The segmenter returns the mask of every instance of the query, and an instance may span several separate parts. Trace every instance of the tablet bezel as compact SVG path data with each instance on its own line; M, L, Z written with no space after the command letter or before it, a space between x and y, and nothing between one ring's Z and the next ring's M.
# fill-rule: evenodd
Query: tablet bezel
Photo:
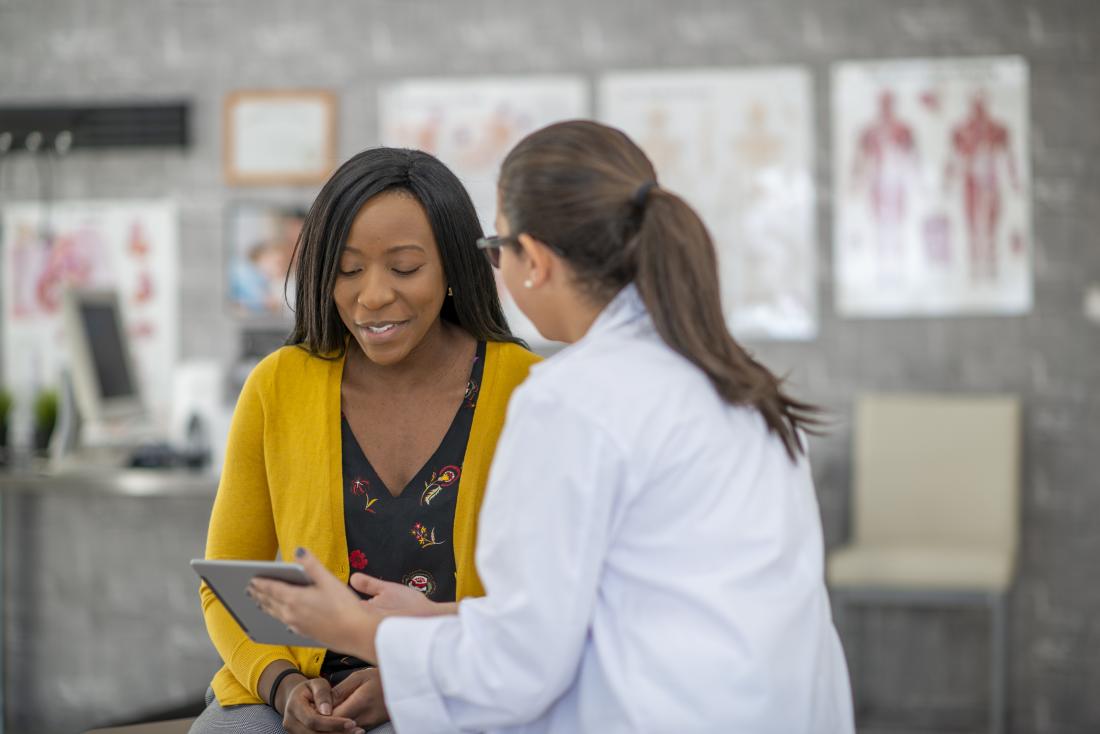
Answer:
M249 582L254 578L267 578L305 586L312 583L303 567L298 564L268 561L220 560L194 559L190 563L193 570L203 580L250 639L260 644L315 648L325 648L320 643L291 631L281 622L260 609L256 602L245 593Z

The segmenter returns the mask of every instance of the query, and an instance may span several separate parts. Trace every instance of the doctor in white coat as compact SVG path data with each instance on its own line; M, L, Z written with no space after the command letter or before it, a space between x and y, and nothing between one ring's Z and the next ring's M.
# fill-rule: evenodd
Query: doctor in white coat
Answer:
M584 732L847 734L853 731L850 686L824 583L822 531L804 441L815 409L786 395L777 379L731 338L722 316L715 250L702 222L683 200L660 187L648 158L623 133L593 122L575 121L548 126L521 141L503 163L499 184L498 236L481 240L515 300L544 336L571 344L536 368L512 398L483 503L476 560L487 596L448 605L434 604L408 588L356 575L351 585L374 598L364 603L304 550L298 554L316 583L308 588L256 580L250 589L261 606L296 630L333 648L378 663L388 712L398 733L508 731L565 734ZM331 711L328 702L316 702L321 715Z

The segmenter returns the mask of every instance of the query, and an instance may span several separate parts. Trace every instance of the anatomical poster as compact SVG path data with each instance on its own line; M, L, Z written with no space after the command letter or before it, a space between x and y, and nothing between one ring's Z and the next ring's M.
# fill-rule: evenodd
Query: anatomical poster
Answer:
M583 79L575 77L492 77L408 80L382 89L379 100L381 142L386 145L419 149L436 155L455 172L470 193L486 233L495 233L496 183L500 166L507 152L527 134L556 121L586 117L589 113L589 89ZM500 285L502 304L513 331L534 346L549 346L515 305Z
M12 203L3 208L3 354L5 383L18 395L28 395L39 389L58 387L58 375L67 358L62 312L63 293L67 288L116 289L144 397L155 419L165 420L171 401L172 376L177 357L179 337L178 218L176 206L168 201L58 201L46 207L38 203Z
M810 76L803 68L774 68L615 73L603 77L599 89L600 120L623 130L641 146L654 164L660 185L682 196L698 213L711 234L718 254L720 284L727 324L737 337L794 340L812 339L817 332L816 243L814 212L812 98Z
M1030 185L1028 119L1028 68L1021 57L975 58L842 63L835 66L832 73L834 243L837 310L843 315L874 317L967 314L1020 314L1029 310L1032 302Z

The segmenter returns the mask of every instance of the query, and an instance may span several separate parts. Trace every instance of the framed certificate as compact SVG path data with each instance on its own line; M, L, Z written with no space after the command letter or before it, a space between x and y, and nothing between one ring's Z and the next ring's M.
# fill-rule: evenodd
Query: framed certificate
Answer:
M333 93L321 90L296 91L238 91L227 95L224 110L224 167L226 182L235 185L278 185L311 184L323 182L335 167L336 145L336 99Z

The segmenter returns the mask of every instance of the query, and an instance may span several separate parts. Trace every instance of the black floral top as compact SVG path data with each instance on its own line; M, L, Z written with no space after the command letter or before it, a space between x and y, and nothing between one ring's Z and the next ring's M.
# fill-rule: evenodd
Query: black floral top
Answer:
M483 373L486 344L479 342L464 399L438 449L397 497L393 496L372 467L355 437L346 418L342 416L342 459L344 486L345 527L351 572L362 571L383 580L399 582L419 590L435 602L455 601L456 569L452 539L458 485ZM328 651L320 673L335 684L353 670L368 665L360 659Z

